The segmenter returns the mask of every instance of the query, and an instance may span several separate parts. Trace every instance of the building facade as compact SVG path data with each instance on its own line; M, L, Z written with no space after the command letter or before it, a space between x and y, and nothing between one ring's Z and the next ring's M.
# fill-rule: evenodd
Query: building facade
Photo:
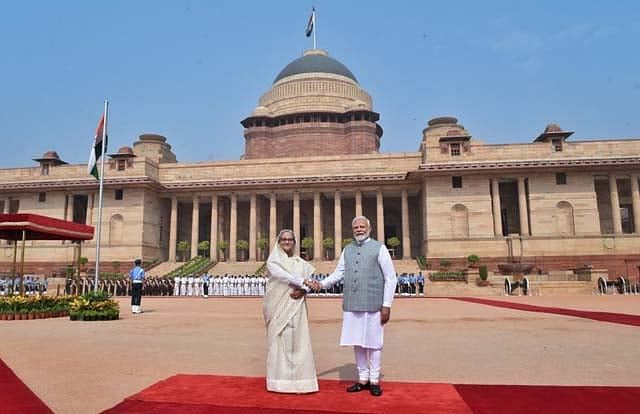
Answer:
M371 219L373 237L383 241L395 236L401 241L395 257L408 259L423 255L434 264L445 258L462 261L470 254L477 254L487 263L501 262L513 257L535 263L539 269L568 269L588 264L637 279L640 274L640 139L571 141L571 133L551 123L531 143L491 145L478 141L453 116L430 119L415 152L387 153L379 152L383 132L372 99L349 69L322 50L310 50L284 68L250 115L242 121L246 149L241 160L179 163L165 136L144 133L131 147L123 147L107 160L102 218L101 262L129 262L134 256L149 260L174 261L183 259L177 247L180 241L188 242L187 258L198 255L197 243L209 240L211 258L233 262L242 258L257 262L263 256L258 241L266 238L271 245L279 228L292 228L298 239L313 238L313 259L333 257L349 236L352 217L363 214ZM83 165L67 165L55 151L48 151L33 167L0 169L0 212L31 212L97 226L98 184ZM53 267L71 263L77 246L62 242L37 241L27 242L26 262ZM4 270L10 265L14 247L10 242L0 241L0 261ZM83 244L83 256L94 262L95 241ZM326 252L323 239L333 238L335 247ZM234 248L240 239L248 242L247 252ZM216 247L223 240L232 247L223 252Z

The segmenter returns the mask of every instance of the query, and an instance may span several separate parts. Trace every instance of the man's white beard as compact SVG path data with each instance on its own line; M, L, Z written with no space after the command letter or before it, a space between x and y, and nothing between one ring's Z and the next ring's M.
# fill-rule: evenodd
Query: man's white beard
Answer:
M360 243L364 241L370 237L370 231L362 235L354 235L356 242Z

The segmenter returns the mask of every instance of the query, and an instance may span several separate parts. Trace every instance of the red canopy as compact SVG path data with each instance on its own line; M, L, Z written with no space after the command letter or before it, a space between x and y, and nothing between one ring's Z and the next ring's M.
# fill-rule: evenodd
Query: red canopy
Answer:
M21 240L23 231L25 231L26 240L92 240L94 232L94 227L86 225L40 215L30 214L0 214L0 239L17 240Z

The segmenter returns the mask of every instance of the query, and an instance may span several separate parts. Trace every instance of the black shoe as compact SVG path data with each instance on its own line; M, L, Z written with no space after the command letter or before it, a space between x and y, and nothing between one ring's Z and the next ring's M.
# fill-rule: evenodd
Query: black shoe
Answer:
M373 396L377 397L381 396L383 392L379 384L370 384L370 394Z
M368 382L364 384L357 382L346 389L346 391L351 393L354 392L361 392L359 391L370 389L370 383Z

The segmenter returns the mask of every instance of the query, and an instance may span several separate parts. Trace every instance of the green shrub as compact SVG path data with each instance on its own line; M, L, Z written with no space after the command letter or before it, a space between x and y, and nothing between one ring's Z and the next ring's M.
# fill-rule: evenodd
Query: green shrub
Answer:
M483 265L479 267L479 275L480 279L484 281L487 280L488 276L488 272L487 267L486 265Z
M459 271L451 271L447 272L433 272L429 274L429 279L432 281L466 281L466 273Z
M343 238L342 244L343 248L348 245L352 243L353 243L354 239L352 238L345 238L344 240Z
M400 241L399 238L394 236L395 237L388 238L387 241L387 245L393 249L394 249L400 245Z
M468 263L473 264L475 264L479 262L480 260L479 256L478 256L475 254L470 254L467 258Z
M445 269L448 269L451 265L452 263L450 259L441 259L440 262L440 266Z

